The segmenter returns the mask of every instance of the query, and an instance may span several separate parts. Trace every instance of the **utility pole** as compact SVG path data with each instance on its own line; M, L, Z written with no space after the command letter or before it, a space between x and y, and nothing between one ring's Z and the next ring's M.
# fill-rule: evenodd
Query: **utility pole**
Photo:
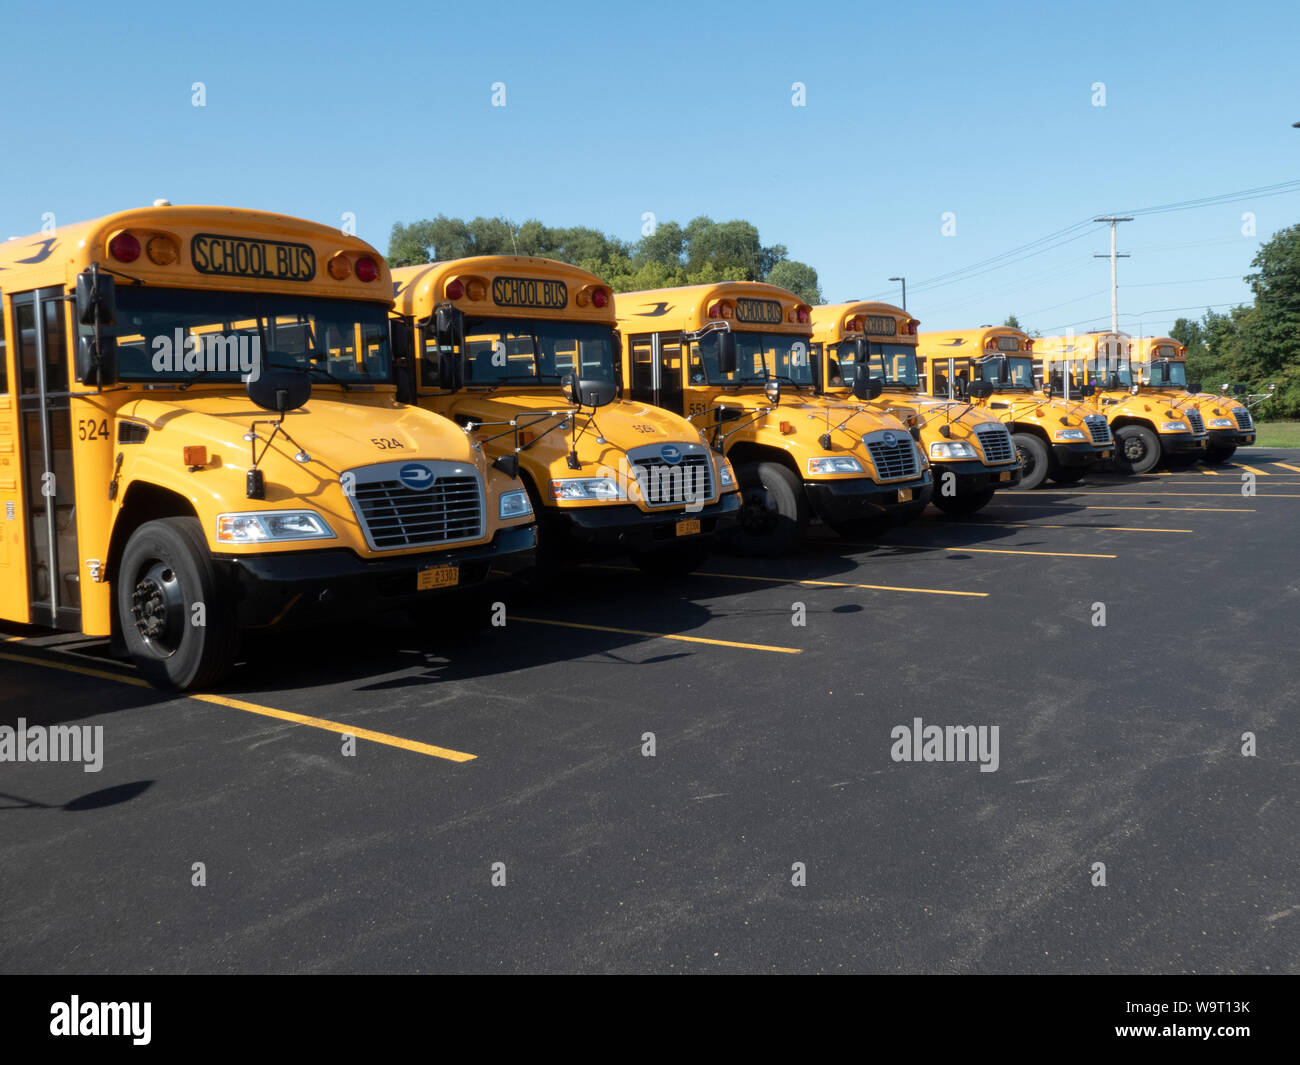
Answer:
M901 282L902 286L902 309L906 312L906 282L905 277L892 277L888 280Z
M1111 332L1118 333L1117 288L1117 257L1131 257L1126 254L1117 254L1116 245L1116 223L1132 221L1133 217L1122 217L1106 216L1094 218L1094 222L1109 223L1111 228L1110 235L1111 285ZM1093 257L1106 258L1106 255L1094 255Z

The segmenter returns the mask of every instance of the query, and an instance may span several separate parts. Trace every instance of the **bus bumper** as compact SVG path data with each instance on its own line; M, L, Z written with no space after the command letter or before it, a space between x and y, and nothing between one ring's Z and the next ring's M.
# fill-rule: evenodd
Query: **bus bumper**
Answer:
M828 524L878 517L882 515L894 516L913 509L920 511L930 500L933 493L932 474L927 470L921 477L906 482L881 485L869 478L861 478L804 482L806 494L816 516Z
M932 468L938 490L942 492L948 472L954 476L953 493L959 495L975 494L990 489L1011 488L1021 484L1022 470L1018 463L1012 466L990 467L977 460L937 461L932 460Z
M533 564L537 529L530 525L499 530L489 544L380 559L364 559L347 549L328 549L249 556L212 555L220 579L236 600L239 627L253 629L283 627L340 617L353 618L427 599L442 591L455 591L524 570ZM458 583L445 589L420 590L417 585L417 572L431 566L458 566Z
M1199 453L1205 450L1207 438L1205 435L1197 436L1190 432L1181 433L1160 433L1158 437L1164 454L1180 454Z
M1254 444L1256 437L1254 431L1242 431L1235 429L1220 429L1216 430L1209 430L1207 448L1211 450L1224 449L1241 446L1250 446Z
M1089 467L1098 462L1113 457L1113 448L1099 449L1090 443L1084 442L1074 443L1053 443L1052 454L1057 464L1063 468Z
M547 524L547 530L557 532L574 544L587 548L617 550L645 551L711 535L736 523L741 505L739 492L731 491L721 496L718 501L693 512L678 508L666 513L645 512L633 504L565 509L545 507L542 518ZM699 521L698 531L683 533L679 531L679 522Z

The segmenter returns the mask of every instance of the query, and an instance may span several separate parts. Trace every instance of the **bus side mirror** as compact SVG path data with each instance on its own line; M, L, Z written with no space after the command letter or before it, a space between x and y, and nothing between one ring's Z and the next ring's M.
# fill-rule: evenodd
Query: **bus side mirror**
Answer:
M859 337L854 339L852 347L852 352L855 363L860 365L864 362L867 353L865 340Z
M565 374L561 381L561 388L568 401L576 406L595 408L610 404L616 396L618 386L615 381L600 379L580 379L574 374Z
M883 379L872 377L864 372L855 373L853 384L853 396L860 401L866 401L874 399L881 395L883 391ZM865 367L859 366L859 371L864 371Z
M774 379L770 379L765 382L764 389L764 393L766 398L771 404L775 405L779 404L781 393L781 386L780 381Z
M1050 380L1048 380L1043 383L1042 390L1049 399L1053 397L1055 393L1055 388L1054 383Z
M250 377L246 384L247 393L254 404L263 409L275 413L283 414L302 407L309 401L312 388L311 378L307 372L289 369L270 369L255 378Z
M984 380L974 380L965 385L965 393L968 398L977 399L986 399L992 395L994 391L992 383Z
M1129 390L1131 394L1135 396L1140 393L1140 386L1136 384L1131 385Z
M1199 393L1201 390L1201 382L1189 382L1186 386L1186 390L1191 393Z
M1237 396L1246 395L1248 390L1246 385L1238 384L1233 387L1233 391ZM1270 390L1274 387L1270 386Z
M78 320L82 325L112 325L115 321L115 279L110 275L88 270L78 274L76 284L76 300Z
M463 352L459 351L443 350L440 354L438 364L438 371L439 387L445 391L457 391L464 386L465 362Z
M389 321L390 329L390 344L394 360L402 360L411 358L413 350L413 329L411 323L403 319L394 318Z
M465 326L463 312L451 305L441 305L436 310L434 321L435 338L438 346L443 348L452 347L463 347Z
M111 336L102 336L97 339L89 335L84 335L79 338L76 362L76 379L84 384L100 388L109 387L117 383L117 339Z
M738 359L735 335L729 331L717 333L717 356L719 373L723 375L731 375L737 371Z
M1088 398L1092 396L1096 393L1096 386L1092 384L1084 384L1079 387L1079 393L1084 398Z

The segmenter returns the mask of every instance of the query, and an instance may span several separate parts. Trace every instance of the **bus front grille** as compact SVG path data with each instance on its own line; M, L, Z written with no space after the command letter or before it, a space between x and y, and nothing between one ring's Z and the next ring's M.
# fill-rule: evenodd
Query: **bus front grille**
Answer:
M916 477L919 472L918 450L910 434L885 431L864 435L863 442L867 448L880 479L884 481Z
M1113 442L1113 437L1106 418L1101 415L1087 415L1084 420L1090 434L1092 444L1096 446L1111 446Z
M1196 435L1201 435L1205 433L1205 428L1204 421L1199 411L1188 408L1185 412L1193 433Z
M699 444L666 444L636 448L629 452L632 474L640 485L642 497L647 505L653 507L681 506L692 503L702 503L713 497L713 465L708 450Z
M483 538L485 526L484 489L477 473L472 467L446 462L415 462L411 463L388 463L349 472L354 476L349 498L370 547L375 550L388 550L445 544Z
M978 441L988 464L1000 464L1015 461L1016 455L1010 435L1004 425L981 425L976 428Z
M1240 431L1251 431L1254 429L1252 417L1248 411L1242 408L1238 408L1233 411L1237 426Z

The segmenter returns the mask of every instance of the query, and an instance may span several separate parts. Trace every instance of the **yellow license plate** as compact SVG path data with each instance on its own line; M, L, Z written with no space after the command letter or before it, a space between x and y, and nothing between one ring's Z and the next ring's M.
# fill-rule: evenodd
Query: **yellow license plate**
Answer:
M1008 471L1000 473L999 477L1000 481L1010 481L1012 478L1012 473Z
M417 587L420 591L454 586L458 584L459 576L459 567L454 565L431 566L417 571Z
M898 502L904 502L911 501L913 497L913 489L898 489Z
M698 519L685 519L677 522L675 527L677 536L682 536L695 535L701 533L701 521Z

